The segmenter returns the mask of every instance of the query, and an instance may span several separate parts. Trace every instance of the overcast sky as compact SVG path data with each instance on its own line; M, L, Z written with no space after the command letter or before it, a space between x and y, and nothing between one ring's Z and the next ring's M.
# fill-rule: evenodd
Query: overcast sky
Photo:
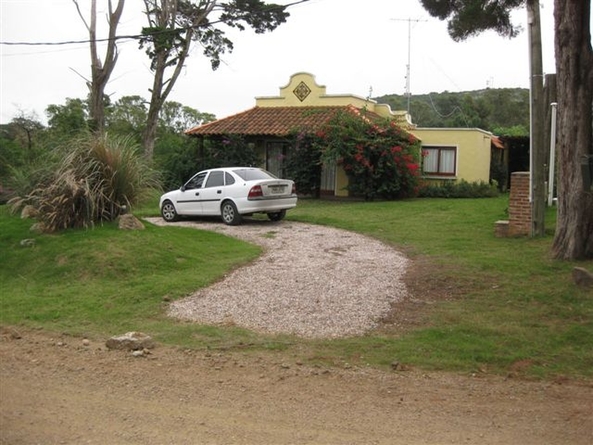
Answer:
M410 89L412 94L449 91L469 91L489 87L529 87L528 42L525 32L513 40L505 39L490 31L463 43L456 43L447 34L446 23L430 17L417 0L311 0L291 8L288 21L270 34L256 35L251 31L231 31L228 36L236 43L233 53L225 55L219 70L212 71L209 63L196 45L169 99L174 100L203 112L214 113L219 119L255 106L255 97L276 95L294 73L304 71L314 74L318 84L326 85L328 94L354 94L363 97L405 92L408 57L408 19L412 19L411 26L411 64ZM88 92L84 78L90 78L90 61L88 44L48 46L1 45L0 50L0 69L1 123L7 123L20 111L35 114L45 123L45 108L51 104L64 104L67 98L85 98ZM0 42L56 42L86 40L88 34L71 0L0 0ZM134 40L119 43L120 57L106 91L114 101L125 95L139 95L148 99L151 80L148 58ZM554 73L553 22L553 0L540 0L541 5L544 73ZM145 24L141 0L127 0L117 35L136 35ZM526 28L527 12L523 9L514 12L514 21ZM98 4L105 8L106 0L98 0ZM106 37L105 26L98 37ZM276 0L285 5L290 0Z

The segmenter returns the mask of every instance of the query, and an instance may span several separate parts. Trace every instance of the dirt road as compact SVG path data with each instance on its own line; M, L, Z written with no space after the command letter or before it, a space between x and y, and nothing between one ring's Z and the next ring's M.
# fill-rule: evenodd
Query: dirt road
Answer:
M128 352L106 350L103 339L83 344L83 339L51 335L40 331L20 331L21 339L4 328L0 343L0 444L139 444L146 445L179 444L532 444L593 444L593 385L573 382L530 382L481 374L474 376L408 371L381 371L363 368L341 369L308 366L285 354L256 355L222 352L185 351L161 346L145 357L134 357Z

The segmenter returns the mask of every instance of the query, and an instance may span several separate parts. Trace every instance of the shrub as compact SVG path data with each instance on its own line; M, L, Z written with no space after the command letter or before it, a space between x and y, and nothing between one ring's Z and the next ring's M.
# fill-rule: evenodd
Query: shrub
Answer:
M460 180L459 182L447 180L440 184L423 184L419 190L419 197L428 197L432 198L436 197L441 198L474 198L497 197L499 192L496 185L492 185L482 181L470 183L464 180Z
M323 151L323 161L335 162L343 167L349 178L348 190L355 196L361 196L368 200L379 199L396 199L416 195L419 177L420 145L416 138L402 129L394 122L386 119L378 121L367 118L363 111L359 114L339 113L323 128L316 133L318 143Z
M210 141L210 145L205 148L205 155L202 161L205 168L229 167L236 166L252 166L259 165L260 161L255 151L255 147L253 143L248 143L243 136L239 135L227 134L221 139L215 139Z
M140 201L146 192L159 186L156 175L139 154L139 147L128 138L110 137L106 135L96 136L88 135L71 141L65 156L55 167L55 172L49 177L40 179L27 194L18 196L10 201L13 211L30 204L34 209L38 219L45 231L51 232L69 228L90 227L97 222L112 220Z
M296 188L299 194L312 196L318 198L320 194L321 173L322 171L321 151L317 143L315 145L315 137L305 132L299 132L294 137L295 143L286 160L286 177L295 181Z

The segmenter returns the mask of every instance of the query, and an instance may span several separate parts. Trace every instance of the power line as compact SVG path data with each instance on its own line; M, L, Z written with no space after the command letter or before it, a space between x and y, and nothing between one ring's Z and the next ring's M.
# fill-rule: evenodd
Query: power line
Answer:
M105 42L122 40L126 39L137 40L148 37L144 34L137 34L133 35L116 36L112 38L75 40L62 41L58 42L12 42L0 41L0 45L13 46L59 46L77 44L85 44L93 42ZM307 2L311 0L300 0L284 5L279 5L283 8L286 9L293 6ZM195 26L189 26L174 29L177 31L188 30L197 27ZM158 32L151 32L150 36L155 36L161 33L168 33L172 30L165 30ZM222 23L222 21L214 21L208 23L209 26L215 24ZM197 26L199 29L200 25Z

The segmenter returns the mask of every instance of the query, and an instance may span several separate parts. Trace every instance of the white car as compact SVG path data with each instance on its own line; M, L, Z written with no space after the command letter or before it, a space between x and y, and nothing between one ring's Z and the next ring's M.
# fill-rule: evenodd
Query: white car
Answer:
M244 167L230 167L206 170L198 173L186 182L180 189L168 192L161 196L159 205L162 217L165 221L170 222L177 220L180 216L220 215L224 223L231 225L241 224L242 216L249 216L255 213L266 213L271 221L279 221L284 218L287 210L293 208L297 205L297 198L295 185L292 180L279 179L272 174L260 168Z

